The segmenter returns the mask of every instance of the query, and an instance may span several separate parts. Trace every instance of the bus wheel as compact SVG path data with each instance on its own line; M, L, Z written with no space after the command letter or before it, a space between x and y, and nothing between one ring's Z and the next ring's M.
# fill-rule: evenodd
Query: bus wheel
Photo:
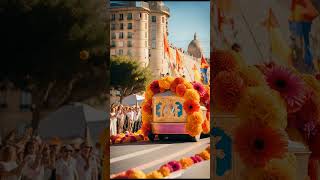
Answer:
M148 135L149 140L152 142L154 141L155 135L151 132L149 132Z

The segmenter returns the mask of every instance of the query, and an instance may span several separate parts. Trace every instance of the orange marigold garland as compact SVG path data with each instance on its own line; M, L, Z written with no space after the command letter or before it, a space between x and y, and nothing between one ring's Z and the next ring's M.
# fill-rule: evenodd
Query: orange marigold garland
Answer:
M176 92L178 96L183 97L187 89L185 85L184 84L180 84L176 86Z
M171 82L170 90L175 93L176 92L176 88L179 84L183 84L185 82L184 78L178 77L177 78L176 77L172 83Z
M190 115L194 113L195 112L199 111L200 108L200 104L198 102L191 100L186 100L183 105L183 107L186 113Z
M152 99L151 99L147 100L147 101L143 103L142 108L145 113L152 114Z
M192 89L187 89L184 95L184 99L189 100L193 100L197 102L200 102L200 96L198 92L196 90Z

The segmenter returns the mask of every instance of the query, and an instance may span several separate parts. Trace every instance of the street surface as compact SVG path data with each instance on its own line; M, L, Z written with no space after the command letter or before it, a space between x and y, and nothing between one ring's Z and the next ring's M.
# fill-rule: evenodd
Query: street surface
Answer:
M110 146L110 171L111 175L125 171L132 168L136 168L148 173L154 170L157 170L161 165L165 164L170 161L175 160L179 160L184 157L189 157L201 152L210 145L210 138L205 138L197 142L168 141L143 142L139 142L127 144L118 144ZM195 165L178 174L174 174L174 178L210 178L210 160L208 160Z

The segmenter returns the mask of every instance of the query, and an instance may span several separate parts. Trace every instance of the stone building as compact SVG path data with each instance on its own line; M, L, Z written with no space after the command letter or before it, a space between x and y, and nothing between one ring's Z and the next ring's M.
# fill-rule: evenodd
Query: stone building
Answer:
M144 67L148 66L156 79L168 73L171 75L177 75L172 73L168 62L169 61L164 52L164 36L165 34L169 35L168 30L168 22L170 15L170 9L161 1L147 1L149 2L141 1L115 1L110 3L110 43L111 47L110 52L110 56L117 55L131 56L141 62ZM197 35L195 34L194 38L189 46L188 51L184 51L181 49L171 45L170 49L171 55L171 62L176 62L176 53L175 49L179 49L182 57L184 70L180 75L185 75L187 79L192 80L194 77L192 68L196 65L199 69L200 65L200 59L202 55L202 50L200 43L197 39Z

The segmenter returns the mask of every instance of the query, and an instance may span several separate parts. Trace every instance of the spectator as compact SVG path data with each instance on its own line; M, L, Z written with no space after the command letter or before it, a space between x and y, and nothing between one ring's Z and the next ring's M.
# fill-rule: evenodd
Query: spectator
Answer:
M56 170L56 180L79 180L78 175L76 167L76 162L74 158L72 157L73 149L70 145L67 145L62 148L62 157L57 161Z
M92 147L92 145L87 142L85 142L81 144L80 154L76 159L76 166L79 177L79 180L96 180L97 174L95 174L97 171L97 165L94 158L91 153Z
M5 146L7 147L3 148L3 161L0 161L0 176L1 180L16 180L20 179L22 168L25 164L25 161L21 162L22 163L18 166L16 159L17 158L16 153L16 149L12 146Z

